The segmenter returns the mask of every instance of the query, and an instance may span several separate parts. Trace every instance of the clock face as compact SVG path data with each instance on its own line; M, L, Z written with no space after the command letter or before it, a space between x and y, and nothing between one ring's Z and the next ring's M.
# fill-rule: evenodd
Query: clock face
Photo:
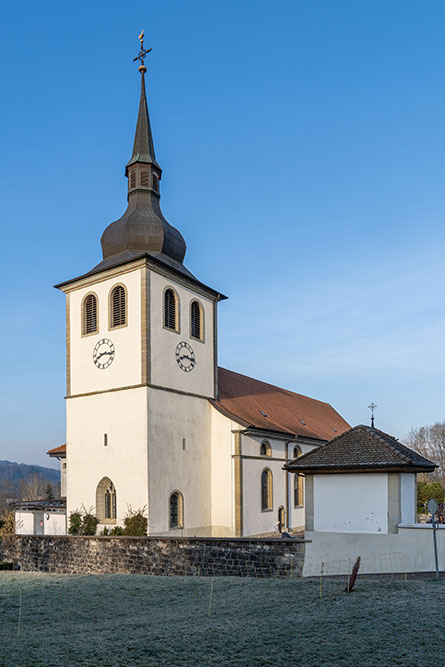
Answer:
M95 346L93 352L93 361L97 368L101 369L105 369L110 366L114 359L115 353L115 349L113 344L111 340L104 338L99 341Z
M176 360L180 368L185 372L190 372L194 367L196 363L195 356L192 347L186 342L182 341L177 345L176 350Z

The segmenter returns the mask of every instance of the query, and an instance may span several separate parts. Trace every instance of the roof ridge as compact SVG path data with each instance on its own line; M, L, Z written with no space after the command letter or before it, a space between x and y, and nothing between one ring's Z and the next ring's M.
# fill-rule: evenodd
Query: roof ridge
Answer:
M389 442L386 438L391 438L397 445L397 440L392 436L383 432L378 429L370 428L371 434L379 440L384 445L386 449L390 449L398 455L403 460L412 464L412 460L402 453L398 448L398 447ZM380 433L385 435L387 437L382 437Z

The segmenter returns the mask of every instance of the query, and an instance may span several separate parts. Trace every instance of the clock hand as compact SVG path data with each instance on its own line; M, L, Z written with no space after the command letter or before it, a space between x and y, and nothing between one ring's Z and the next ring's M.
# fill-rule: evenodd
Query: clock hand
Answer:
M106 352L103 352L97 356L96 360L99 360L102 356L107 355L111 355L112 353L108 351L104 351Z

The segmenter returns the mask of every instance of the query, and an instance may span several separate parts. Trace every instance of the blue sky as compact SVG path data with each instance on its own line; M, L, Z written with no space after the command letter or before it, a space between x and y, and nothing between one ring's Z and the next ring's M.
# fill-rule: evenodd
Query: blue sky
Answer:
M376 424L402 439L412 427L444 419L445 250L444 133L445 102L445 4L441 1L278 0L274 4L260 0L132 2L24 2L2 7L0 58L3 103L0 108L2 280L0 459L47 464L46 450L64 442L64 297L51 285L85 272L100 260L100 236L105 227L123 213L126 201L125 163L130 156L138 104L139 76L132 60L138 49L137 35L143 27L149 47L148 95L157 156L163 169L162 204L165 217L182 231L188 245L185 264L200 279L231 297L219 307L219 364L331 403L352 425L369 421L368 403L377 403Z

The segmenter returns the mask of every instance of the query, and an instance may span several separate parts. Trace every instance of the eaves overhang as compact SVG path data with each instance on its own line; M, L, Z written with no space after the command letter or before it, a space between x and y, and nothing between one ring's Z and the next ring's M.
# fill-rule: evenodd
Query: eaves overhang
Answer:
M187 275L153 256L147 253L141 253L136 256L130 257L105 268L94 269L77 277L55 284L54 288L58 289L64 292L69 291L68 288L78 282L86 280L94 276L102 274L122 266L127 266L145 259L145 265L150 268L157 270L162 269L163 273L176 279L185 284L197 288L217 302L227 299L228 297L199 281L191 275Z
M389 464L368 464L349 466L338 464L329 465L331 466L321 465L318 467L314 465L310 466L299 465L291 462L282 467L290 472L309 474L338 474L369 473L390 472L413 473L426 473L433 472L436 466L424 466L404 464L399 465Z

